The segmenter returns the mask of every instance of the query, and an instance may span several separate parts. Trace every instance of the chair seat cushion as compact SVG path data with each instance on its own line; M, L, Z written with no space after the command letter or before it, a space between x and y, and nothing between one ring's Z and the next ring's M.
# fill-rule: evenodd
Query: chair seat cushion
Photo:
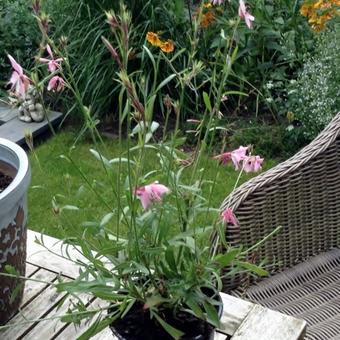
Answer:
M340 339L340 249L334 249L330 251L310 258L304 262L266 279L247 289L244 297L252 301L274 310L305 320L307 323L307 330L306 339L321 340Z

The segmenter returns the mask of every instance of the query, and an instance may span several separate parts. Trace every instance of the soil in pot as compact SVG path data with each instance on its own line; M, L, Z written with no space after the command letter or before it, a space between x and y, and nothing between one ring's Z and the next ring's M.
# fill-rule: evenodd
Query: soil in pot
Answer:
M0 193L4 191L9 185L12 181L15 175L16 170L12 167L6 163L2 162L0 162Z
M123 319L117 319L111 326L111 330L119 339L130 340L154 340L158 339L167 340L174 340L154 318L151 320L149 311L143 309L143 305L136 303ZM199 319L188 313L182 312L174 316L172 310L164 310L161 314L162 317L167 323L186 334L181 338L184 340L207 340L212 338L214 327L203 320Z

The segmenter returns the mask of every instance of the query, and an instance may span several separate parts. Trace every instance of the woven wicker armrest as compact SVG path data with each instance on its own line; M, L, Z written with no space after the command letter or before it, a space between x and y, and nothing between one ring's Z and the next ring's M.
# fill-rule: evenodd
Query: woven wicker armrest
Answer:
M261 260L266 259L269 263L273 263L272 272L282 270L292 266L312 256L336 247L340 245L340 113L338 113L329 125L314 141L288 160L250 180L241 186L230 196L226 198L222 204L221 209L229 207L233 210L239 221L239 228L231 225L226 226L226 238L233 245L251 246L274 230L278 226L282 226L282 230L263 245L255 254L250 254L253 259ZM234 288L240 280L228 282L226 289Z

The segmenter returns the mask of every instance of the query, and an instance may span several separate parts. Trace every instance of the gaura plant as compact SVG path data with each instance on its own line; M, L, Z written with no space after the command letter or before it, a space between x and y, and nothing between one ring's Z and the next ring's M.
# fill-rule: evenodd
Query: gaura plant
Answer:
M84 223L82 232L76 237L67 237L69 227L63 211L79 209L72 205L60 206L57 195L53 201L53 211L60 219L66 236L61 242L64 258L79 265L79 275L76 279L52 283L60 293L66 293L74 297L67 314L59 316L65 322L79 323L84 320L92 320L90 326L78 339L88 339L108 326L136 311L145 319L151 320L173 338L178 339L186 335L177 322L181 318L195 317L219 328L218 306L222 304L218 296L222 288L223 279L240 271L251 271L258 275L267 275L263 267L245 262L248 249L230 247L224 235L224 224L229 223L239 227L237 217L229 207L222 212L211 204L219 174L229 162L239 171L236 187L243 173L260 171L263 160L260 156L254 155L250 146L240 147L233 151L213 156L215 135L225 127L218 126L221 102L226 100L228 93L224 88L225 81L211 87L217 91L201 92L205 105L202 109L202 119L193 121L197 145L189 157L180 149L185 140L180 134L178 111L181 107L181 99L177 100L167 96L164 100L168 115L165 121L175 117L175 128L170 134L165 127L163 134L158 134L161 125L154 119L157 108L155 101L156 95L163 86L174 79L187 86L193 86L187 70L183 72L175 72L159 84L145 81L146 77L129 71L128 62L131 51L129 47L130 16L125 7L121 6L120 13L109 12L107 17L113 33L115 47L103 36L103 41L119 68L115 81L121 88L120 100L117 104L119 113L118 144L127 146L118 158L111 158L102 140L90 108L84 105L73 76L67 55L49 36L41 14L37 14L49 58L35 58L51 72L45 79L49 81L48 88L57 91L68 91L73 94L86 122L86 129L93 136L94 147L90 151L92 155L102 166L97 182L111 189L113 199L109 200L101 194L100 190L76 164L71 153L61 157L73 164L93 195L100 201L108 212L97 221ZM216 52L224 54L224 61L222 79L226 80L231 69L237 48L233 36L224 38L225 45ZM160 50L156 61L148 47L143 45L143 53L150 59L156 74L158 63L164 62L171 66L174 61ZM241 0L238 17L252 22L253 18ZM224 253L210 247L209 240L213 234L218 236ZM98 308L88 307L89 296L101 299L103 303ZM207 179L207 162L211 162L215 159L213 179ZM73 248L82 255L83 260L78 260L69 255L69 248ZM159 160L155 168L148 167L150 156ZM251 249L260 245L265 240L260 240ZM43 238L35 241L44 246ZM193 60L193 65L198 65L198 61Z

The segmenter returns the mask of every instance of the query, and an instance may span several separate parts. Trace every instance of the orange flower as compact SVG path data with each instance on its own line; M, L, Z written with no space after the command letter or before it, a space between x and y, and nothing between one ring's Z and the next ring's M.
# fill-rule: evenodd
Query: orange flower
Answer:
M318 0L312 1L306 0L304 4L300 7L300 14L308 18L308 21L314 31L319 32L325 29L326 23L330 20L335 16L339 15L339 12L334 7L340 3L340 0Z
M160 47L161 50L166 53L169 53L174 51L174 45L172 41L171 40L167 40L167 41L162 42L159 47Z
M300 12L302 16L306 16L306 17L310 15L312 11L312 6L307 4L303 4L300 9Z
M151 45L159 47L162 45L162 41L161 41L156 33L152 32L148 32L146 35L146 39Z
M214 12L210 11L202 15L201 21L201 25L203 28L207 28L214 20L215 19L215 15Z

